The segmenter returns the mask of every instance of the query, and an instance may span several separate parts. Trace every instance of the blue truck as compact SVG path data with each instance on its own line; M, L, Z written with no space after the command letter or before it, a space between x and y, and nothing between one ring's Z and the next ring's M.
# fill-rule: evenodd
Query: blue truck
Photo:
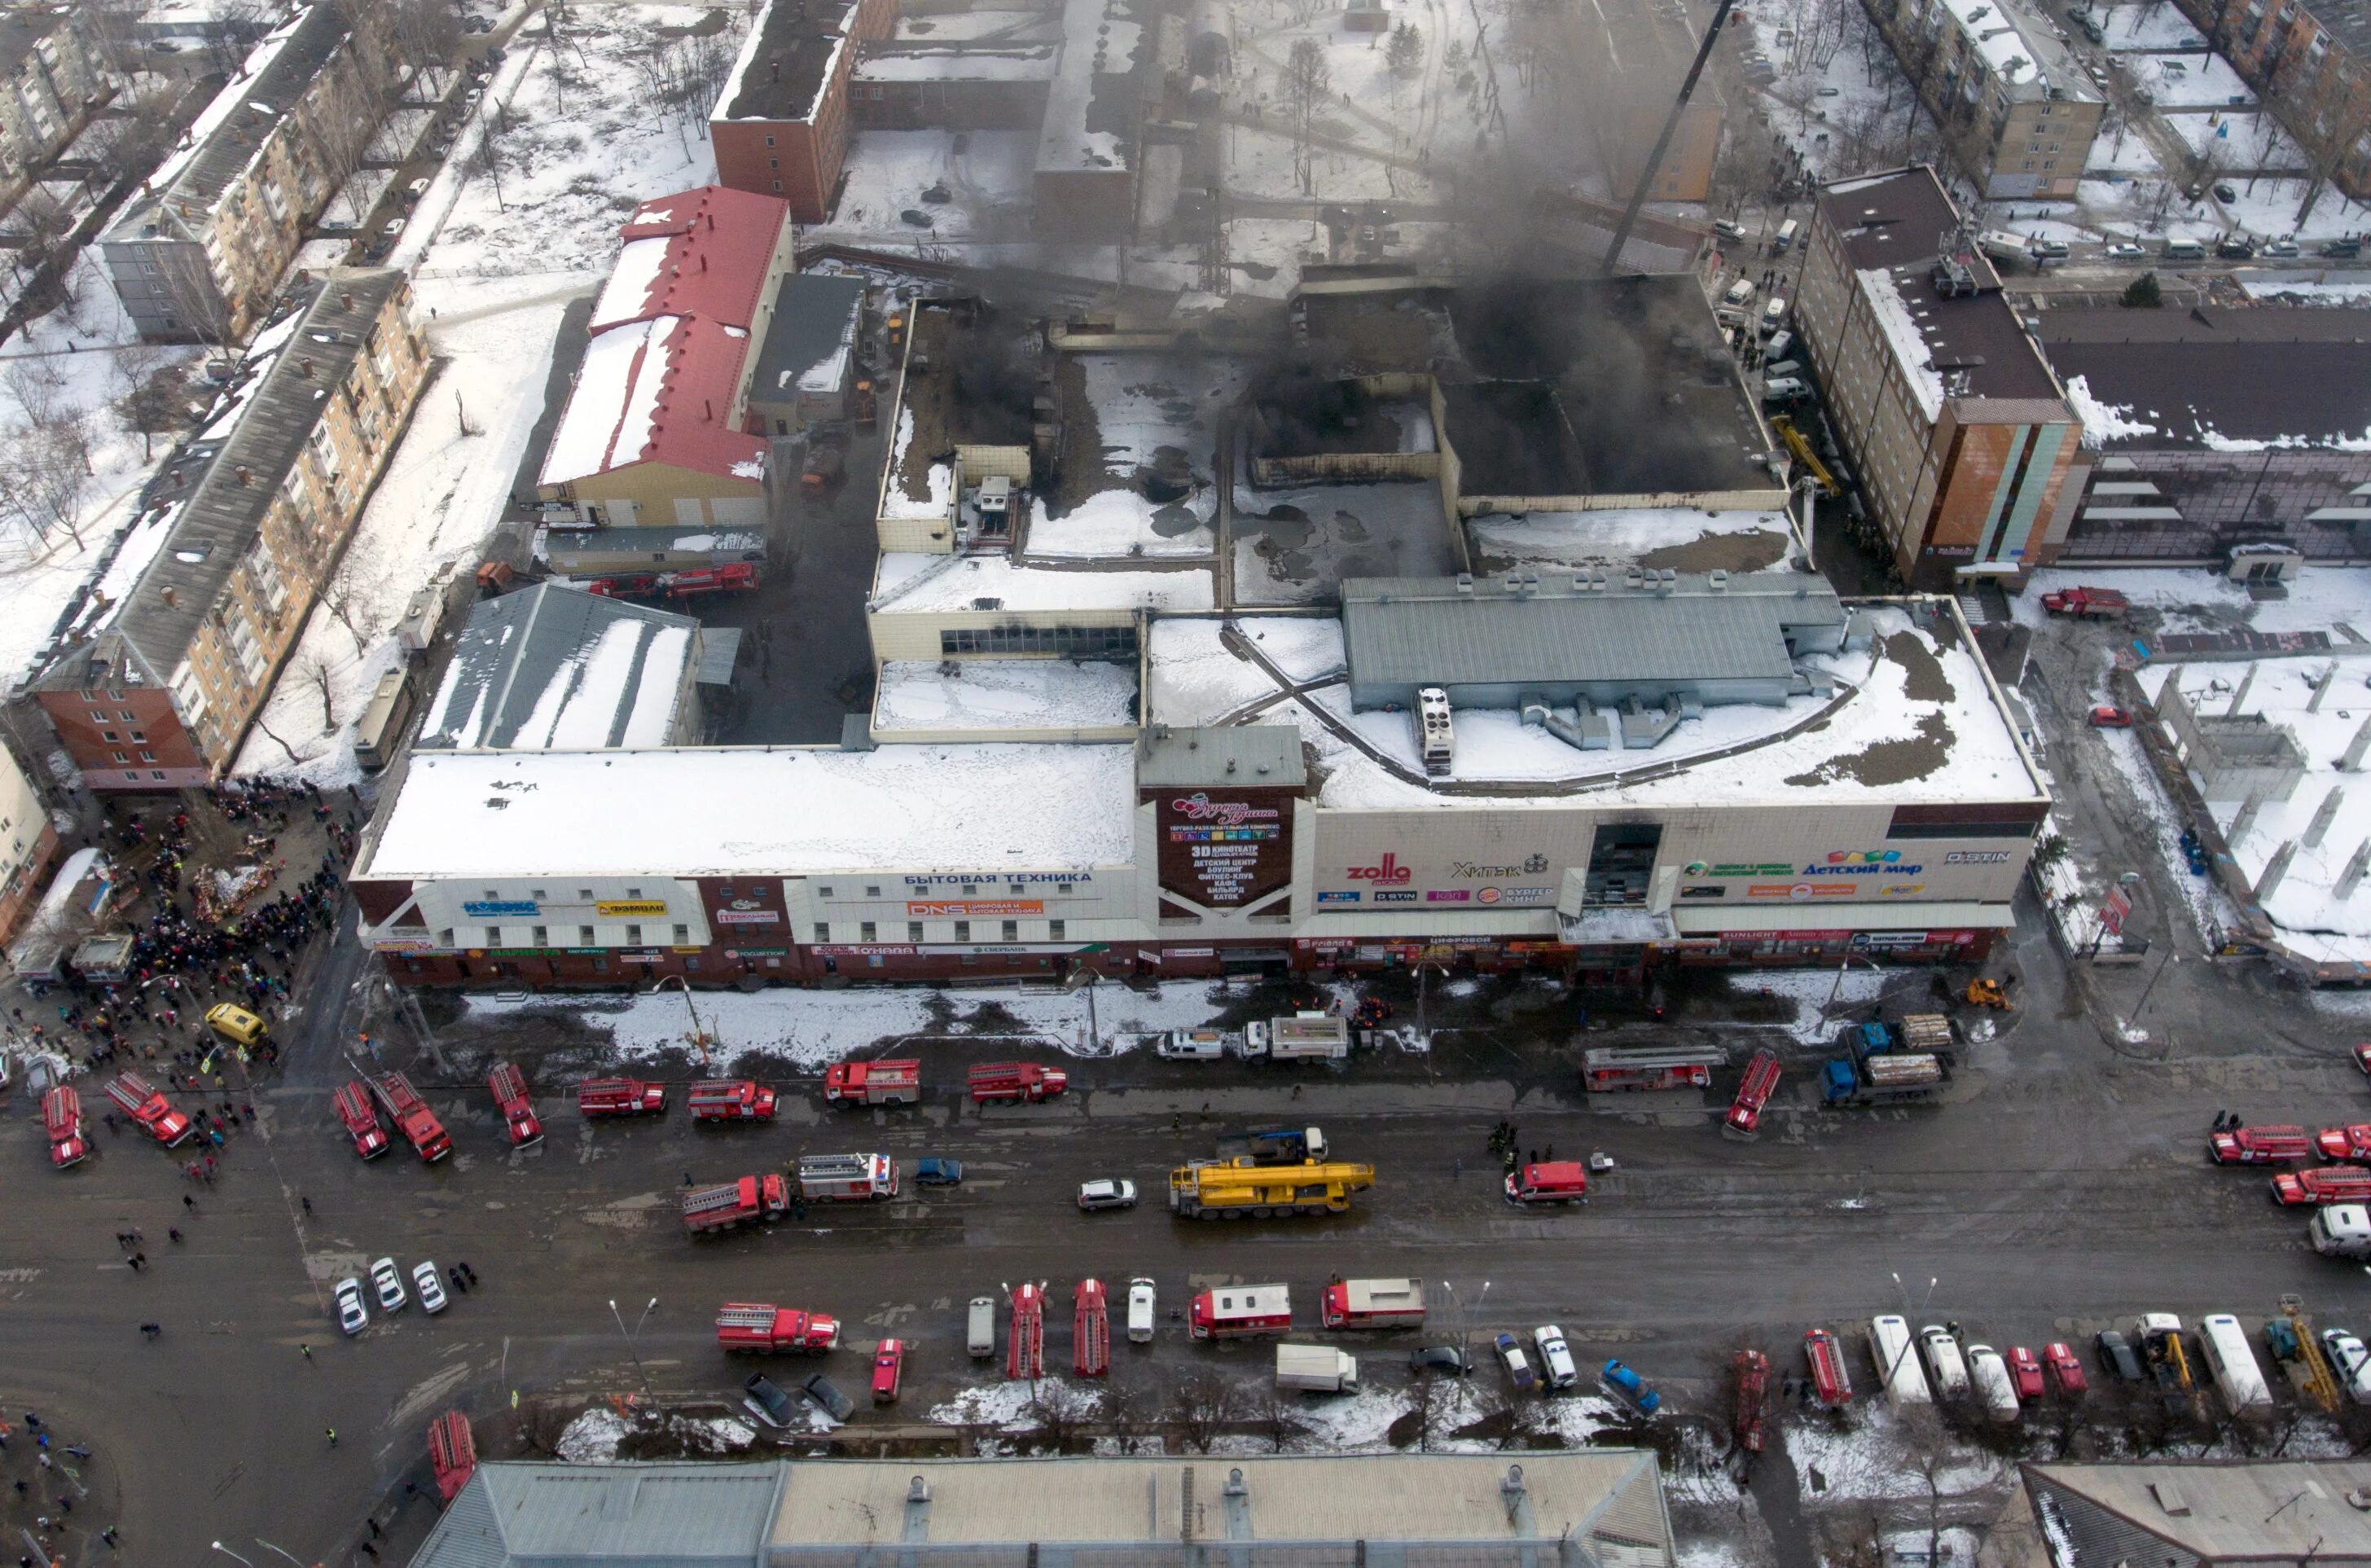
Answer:
M1872 1022L1848 1028L1842 1038L1847 1054L1826 1063L1822 1076L1823 1100L1830 1107L1857 1107L1906 1102L1932 1098L1949 1078L1949 1022L1940 1015L1914 1015L1891 1023Z

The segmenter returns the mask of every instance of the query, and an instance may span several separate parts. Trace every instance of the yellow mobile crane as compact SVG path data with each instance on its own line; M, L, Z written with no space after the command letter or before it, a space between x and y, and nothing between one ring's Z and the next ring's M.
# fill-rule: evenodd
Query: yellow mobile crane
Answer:
M1345 1213L1351 1194L1372 1186L1376 1167L1364 1164L1307 1162L1297 1165L1257 1165L1247 1156L1227 1163L1197 1163L1173 1169L1170 1178L1170 1206L1180 1217L1207 1219Z
M1787 415L1772 415L1769 422L1772 429L1819 484L1823 494L1831 499L1840 496L1841 489L1833 475L1820 459L1809 442Z

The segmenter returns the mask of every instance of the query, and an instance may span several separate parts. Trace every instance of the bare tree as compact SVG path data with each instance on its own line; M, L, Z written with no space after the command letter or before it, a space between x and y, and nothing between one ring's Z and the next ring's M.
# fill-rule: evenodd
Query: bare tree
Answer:
M1050 1379L1037 1383L1025 1412L1036 1429L1039 1446L1059 1455L1077 1452L1081 1446L1082 1429L1093 1413L1093 1396Z
M192 340L227 353L230 326L230 309L216 284L202 248L191 242L154 247L159 275L171 317Z
M1237 1405L1235 1386L1216 1376L1197 1375L1178 1384L1169 1406L1168 1418L1183 1446L1190 1452L1208 1453L1213 1440L1234 1416Z
M54 416L47 422L18 430L0 447L0 517L13 523L33 538L45 540L63 529L80 549L84 542L81 528L81 502L91 482L87 441L80 426L85 416L77 412Z
M1281 87L1293 143L1295 176L1304 195L1313 194L1313 139L1319 110L1330 102L1330 68L1322 47L1315 40L1304 37L1294 41L1282 75Z
M353 220L359 224L368 210L352 181L364 166L395 86L382 69L358 54L315 95L308 117L306 140L321 168L325 184L334 192L343 192Z
M245 61L254 40L271 28L272 8L268 0L217 0L213 8L213 18L202 30L203 51L209 67L226 75L237 71Z
M156 345L135 342L115 350L114 377L119 391L112 410L124 429L140 435L144 443L144 462L152 459L154 436L180 427L187 393L184 373L179 364L168 364L165 353Z
M416 71L445 64L454 58L462 37L460 17L453 0L380 0L385 24L399 53L408 66Z
M1308 1424L1301 1417L1298 1400L1288 1398L1284 1391L1270 1386L1265 1391L1258 1408L1258 1418L1266 1427L1272 1452L1280 1454L1287 1451L1288 1446L1308 1432Z

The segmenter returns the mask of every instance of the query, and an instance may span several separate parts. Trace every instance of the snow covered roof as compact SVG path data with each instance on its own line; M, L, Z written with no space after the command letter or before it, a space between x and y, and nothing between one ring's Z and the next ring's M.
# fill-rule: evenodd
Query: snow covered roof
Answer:
M2055 308L2041 315L2041 346L2084 419L2087 444L2119 450L2184 447L2243 452L2286 447L2371 452L2371 377L2362 374L2364 343L2371 339L2371 308L2309 309L2202 308L2192 311Z
M445 678L422 722L415 747L423 749L485 748L527 749L662 746L676 738L687 691L686 676L700 640L695 619L551 584L539 584L476 605L457 640Z
M796 122L813 121L841 52L856 24L858 8L853 0L770 0L751 28L720 93L711 119L721 121L771 121Z
M790 224L790 204L784 200L711 184L645 201L620 230L623 247L590 318L589 330L596 333L620 322L667 315L696 315L746 329L754 324L778 245Z
M882 665L872 722L876 736L904 730L993 732L1113 729L1134 725L1137 706L1137 677L1133 664L1042 658L976 658L954 661L887 661Z
M853 80L877 82L909 82L1047 81L1057 73L1061 48L1058 43L1040 42L994 47L973 45L900 45L873 48L854 66Z
M1151 610L1188 611L1211 609L1215 602L1212 577L1207 565L1163 571L1030 566L1003 554L955 555L885 552L879 558L874 592L867 608L873 613L956 612L977 610L1030 611Z
M257 43L231 80L196 117L168 155L101 236L102 243L133 243L156 237L160 226L175 238L202 238L204 229L195 221L208 215L254 158L350 36L346 19L331 6L318 4L304 7Z
M1072 869L1126 863L1134 853L1134 749L1127 744L888 746L872 751L734 748L575 752L425 752L414 754L353 875L360 880L452 876L810 875L841 871L979 872Z
M2371 1556L2371 1517L2350 1500L2371 1486L2371 1461L2357 1459L2063 1464L2028 1463L2019 1468L2035 1504L2052 1504L2041 1526L2060 1568L2105 1568L2171 1555L2193 1563L2277 1562L2319 1557L2341 1562Z
M2052 21L2030 8L2022 0L1944 0L1945 5L1994 77L2017 99L2034 99L2049 94L2084 101L2097 101L2099 94L2077 66Z
M1125 173L1132 157L1132 145L1109 127L1134 125L1136 95L1133 74L1142 30L1125 0L1065 0L1063 10L1064 48L1049 85L1035 164L1040 173L1106 170Z

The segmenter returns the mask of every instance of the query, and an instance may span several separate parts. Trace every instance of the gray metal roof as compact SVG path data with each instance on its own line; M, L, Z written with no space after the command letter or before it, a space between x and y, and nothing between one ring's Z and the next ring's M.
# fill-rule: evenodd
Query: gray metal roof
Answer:
M416 749L540 749L561 744L569 749L663 744L670 738L686 667L699 656L700 626L697 619L560 586L538 584L475 606L456 643L453 656L415 743ZM636 712L664 715L671 733L629 737Z
M1447 686L1582 680L1683 681L1788 677L1794 668L1786 633L1792 627L1840 627L1846 614L1824 579L1803 573L1732 575L1717 588L1713 575L1676 576L1666 586L1597 573L1602 587L1578 592L1572 575L1556 575L1511 592L1505 579L1480 579L1465 592L1459 579L1349 579L1343 586L1345 642L1353 683L1370 686L1409 682Z
M403 285L402 273L385 268L341 272L333 283L318 285L313 301L258 379L236 424L188 494L161 493L158 502L181 501L170 530L94 650L68 649L44 678L44 684L84 686L91 659L155 685L168 682L260 533L262 521L311 436L330 395L345 382L388 297Z
M2019 1468L2056 1568L2116 1568L2124 1563L2359 1562L2371 1557L2371 1515L2351 1503L2351 1495L2371 1491L2371 1460L2327 1460L2121 1464L2028 1464Z
M152 225L172 238L199 238L205 231L195 220L212 209L351 34L346 20L336 8L317 3L285 26L288 36L267 64L252 76L230 81L214 101L236 98L242 107L237 111L214 115L212 127L193 155L182 159L171 178L161 189L145 185L101 235L102 242L134 242L155 236ZM185 207L190 218L185 226L180 215Z
M862 278L824 274L792 273L781 279L772 316L750 384L752 397L762 401L788 396L800 377L855 340L859 310L866 285Z
M507 1462L482 1464L437 1523L412 1561L412 1568L558 1568L577 1564L612 1568L713 1568L725 1564L762 1565L768 1534L781 1496L786 1467L780 1464L641 1463L601 1466Z
M1243 787L1302 787L1307 780L1299 730L1289 724L1198 728L1174 728L1159 725L1145 732L1139 745L1137 775L1139 786L1164 788L1226 785Z

